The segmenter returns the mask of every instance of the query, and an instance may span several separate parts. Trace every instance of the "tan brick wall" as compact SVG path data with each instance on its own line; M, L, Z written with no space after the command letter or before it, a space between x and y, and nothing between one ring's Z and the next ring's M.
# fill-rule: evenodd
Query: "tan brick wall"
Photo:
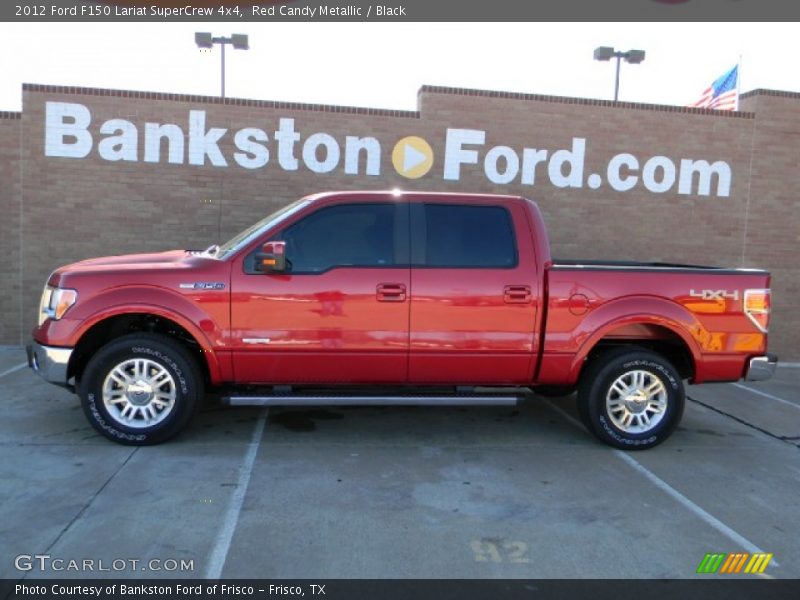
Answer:
M745 112L733 115L686 109L424 87L419 94L419 113L244 101L108 91L25 86L22 120L0 119L0 151L11 158L0 166L3 194L19 169L9 165L21 157L23 221L21 250L18 221L2 220L2 265L13 278L22 251L23 311L5 297L0 325L0 343L17 343L34 323L38 295L49 272L60 264L97 255L187 247L199 248L227 238L275 208L308 193L336 189L377 189L392 188L518 193L538 200L547 220L555 257L654 260L768 268L773 271L776 310L771 347L787 358L799 359L800 319L790 305L800 281L794 262L798 247L797 204L793 190L800 152L800 99L791 95L753 94L742 102ZM677 194L677 183L670 192L655 194L641 187L617 193L605 183L598 189L558 189L548 182L545 164L537 170L535 185L492 185L479 165L463 166L460 181L445 181L441 175L447 127L486 130L486 142L480 158L494 145L510 146L520 154L523 148L555 150L571 147L573 137L587 138L585 174L602 174L609 159L620 152L631 152L643 162L653 156L727 161L734 173L729 197ZM381 142L381 175L374 177L360 176L345 175L341 164L330 174L315 174L302 165L292 173L279 167L273 134L281 117L293 118L301 139L294 152L299 157L303 141L312 133L329 132L343 147L345 135L374 136ZM175 123L187 134L190 109L206 110L207 126L230 129L220 145L229 167L197 166L142 162L144 122ZM95 147L85 159L45 157L45 101L80 103L90 108ZM112 117L130 120L139 128L138 162L108 162L97 155L98 126ZM430 142L436 158L431 172L416 181L403 178L392 168L391 153L397 139L416 134ZM233 132L244 127L257 127L269 133L270 162L263 168L248 171L233 162ZM14 195L2 197L14 212Z
M19 150L21 126L21 113L0 112L0 275L3 283L0 295L0 344L19 344L21 339L20 325L22 318L20 308L22 292L20 274L21 265L20 242L21 189L20 184L20 154Z
M743 103L744 109L756 111L757 116L753 130L753 162L749 185L748 227L744 246L741 251L746 264L768 268L772 274L773 304L774 315L770 328L770 346L783 356L795 360L800 359L800 316L796 299L800 298L800 198L798 182L800 171L800 94L763 93L746 99Z

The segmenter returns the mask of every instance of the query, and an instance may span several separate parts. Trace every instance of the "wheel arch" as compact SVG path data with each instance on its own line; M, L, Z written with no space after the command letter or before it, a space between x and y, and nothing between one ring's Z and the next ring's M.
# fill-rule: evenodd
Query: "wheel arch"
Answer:
M608 349L625 345L647 349L657 353L672 362L683 379L693 379L697 373L698 364L703 360L700 350L690 331L702 327L693 315L681 307L665 301L654 307L662 310L643 313L642 311L610 319L594 330L581 346L573 361L570 371L570 379L577 382L585 371L587 365L594 358Z
M178 342L188 350L195 359L206 383L217 385L222 381L219 359L207 339L192 323L159 307L137 307L137 308L102 315L87 323L80 333L68 366L68 379L74 377L79 380L91 357L105 344L126 334L139 332L163 334Z

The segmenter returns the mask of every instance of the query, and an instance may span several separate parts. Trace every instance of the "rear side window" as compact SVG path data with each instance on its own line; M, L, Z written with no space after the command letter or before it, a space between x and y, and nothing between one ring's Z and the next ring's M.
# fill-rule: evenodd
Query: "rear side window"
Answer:
M286 253L293 273L320 273L336 267L386 267L395 265L395 207L391 204L374 204L358 203L347 205L339 205L318 210L285 230L280 238L287 242Z
M478 268L511 268L517 266L517 253L513 226L509 212L504 207L443 204L426 204L424 208L425 220L425 256L424 265L429 267Z

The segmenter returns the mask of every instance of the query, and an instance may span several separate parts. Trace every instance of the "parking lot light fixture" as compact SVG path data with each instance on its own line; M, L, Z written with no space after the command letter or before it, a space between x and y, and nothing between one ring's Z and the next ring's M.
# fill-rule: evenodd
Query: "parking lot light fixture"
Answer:
M594 50L594 59L600 61L608 61L612 58L616 58L616 70L614 96L614 101L617 102L619 93L620 67L622 59L631 64L640 64L645 58L645 51L641 50L616 51L613 47L600 46Z
M245 34L233 34L229 37L220 36L215 38L210 32L195 32L195 42L198 47L202 49L211 49L215 43L221 45L221 97L225 99L225 46L229 44L235 49L242 50L249 50L249 45L248 36Z

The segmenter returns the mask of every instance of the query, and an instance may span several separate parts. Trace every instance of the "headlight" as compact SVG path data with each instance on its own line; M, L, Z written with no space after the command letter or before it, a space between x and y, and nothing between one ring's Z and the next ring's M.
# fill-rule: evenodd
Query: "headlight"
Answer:
M40 303L39 326L47 319L60 320L70 307L76 303L78 295L76 290L70 289L54 288L50 286L46 286L43 292Z
M47 310L48 309L53 288L49 286L45 286L41 296L38 323L40 327L48 317Z

